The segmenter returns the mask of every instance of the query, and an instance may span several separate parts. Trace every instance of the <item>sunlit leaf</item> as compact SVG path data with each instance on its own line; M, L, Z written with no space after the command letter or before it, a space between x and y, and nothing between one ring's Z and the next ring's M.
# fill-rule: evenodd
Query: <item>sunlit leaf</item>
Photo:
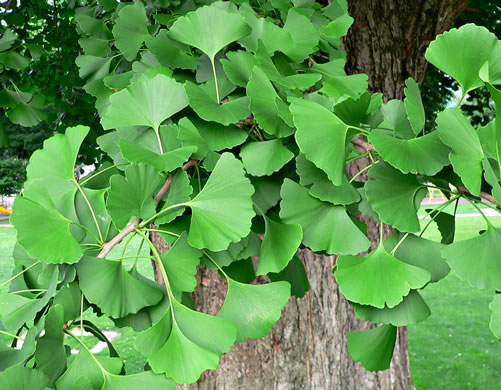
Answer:
M441 140L453 150L448 155L456 173L460 176L464 184L472 194L479 196L482 177L482 162L484 156L478 135L475 130L464 116L459 108L448 108L437 115L438 130Z
M215 251L225 250L231 242L238 242L250 232L251 220L255 214L253 210L251 198L254 190L249 180L245 176L242 163L229 153L224 153L218 161L207 182L200 193L187 204L192 210L192 217L188 240L191 245L197 248L205 248Z
M134 60L145 39L149 36L147 25L147 20L145 8L142 2L135 2L134 4L126 5L118 11L118 15L113 28L113 34L115 38L115 45L129 62L130 61Z
M248 338L256 339L264 337L270 332L273 326L280 318L282 309L288 302L290 295L290 284L282 281L258 285L243 284L228 278L228 290L226 298L218 314L218 317L224 318L237 324L238 329L237 338L237 343Z
M382 325L380 327L368 330L355 332L349 332L347 335L347 348L353 360L359 362L366 369L370 371L382 371L389 368L396 340L397 328L390 325Z
M404 103L407 113L412 129L417 136L424 127L425 121L425 114L420 92L418 84L412 78L408 78L405 83L406 87L404 90L406 96L404 100Z
M280 207L280 216L285 223L292 224L299 224L303 231L303 243L314 251L325 251L329 254L357 254L366 250L370 247L370 242L356 226L347 214L345 209L341 206L336 206L319 200L309 195L307 189L286 178L281 189L282 201Z
M40 370L19 366L16 367L12 367L3 372L0 372L0 387L3 390L19 390L23 389L36 390L45 390L49 384L49 380L45 374Z
M77 265L77 273L79 277L79 285L88 301L97 305L103 312L112 317L119 318L138 311L144 307L154 305L160 301L163 295L160 290L133 277L122 265L121 261L93 258L95 257L84 257Z
M335 276L341 292L348 300L365 305L370 305L381 309L385 307L392 308L399 304L409 293L411 289L422 288L430 279L430 273L424 269L405 263L401 261L386 251L382 244L378 248L365 257L343 256L338 257Z
M248 143L241 148L240 154L244 167L249 174L255 176L267 176L278 171L288 162L294 157L293 153L285 147L279 139L275 139L273 140Z

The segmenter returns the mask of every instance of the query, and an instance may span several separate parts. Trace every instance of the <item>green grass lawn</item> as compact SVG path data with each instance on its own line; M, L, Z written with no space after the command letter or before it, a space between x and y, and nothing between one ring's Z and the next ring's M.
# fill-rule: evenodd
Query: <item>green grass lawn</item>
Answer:
M492 293L471 288L451 273L443 280L427 287L422 293L433 313L425 322L409 327L409 348L410 364L413 381L418 390L439 389L456 390L471 389L488 390L501 388L501 377L498 373L501 367L501 345L489 330L489 312L488 305L492 298ZM126 363L126 372L131 373L141 371L147 360L134 349L134 334L129 328L118 329L120 336L113 340L114 345ZM10 255L15 239L15 230L1 226L7 221L0 221L0 284L11 276L12 260ZM485 228L485 222L480 218L457 218L456 236L459 241L476 235L478 231ZM88 309L84 315L85 319L92 321L103 330L116 329L111 321L103 317L99 318ZM440 234L433 223L424 234L427 239L440 240ZM149 260L143 260L139 267L142 273L151 275L152 269ZM133 255L138 251L139 242L134 239L127 249L126 255ZM460 205L462 213L475 212L468 204ZM97 341L92 337L85 337L86 344L92 347ZM109 256L120 256L122 248L117 246ZM490 218L494 225L501 227L501 217ZM76 342L69 340L68 344L73 348L79 348ZM107 355L106 349L98 354ZM7 288L0 288L0 292L5 292ZM146 254L147 248L141 250Z

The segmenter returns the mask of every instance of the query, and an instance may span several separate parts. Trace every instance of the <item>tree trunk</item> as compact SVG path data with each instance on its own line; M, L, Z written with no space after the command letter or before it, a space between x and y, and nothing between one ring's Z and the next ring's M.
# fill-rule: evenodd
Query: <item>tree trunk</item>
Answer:
M346 332L368 328L370 324L360 322L355 316L351 307L340 293L332 273L336 257L316 255L309 250L300 250L299 255L306 268L311 288L303 299L291 298L284 310L281 319L266 338L258 340L248 340L234 346L230 352L222 357L218 370L204 373L198 383L190 386L179 386L178 389L203 390L276 389L281 390L306 389L311 390L350 389L412 389L407 352L407 328L400 328L390 369L383 372L368 372L357 363L353 362L346 349ZM431 0L415 2L404 0L358 0L349 2L350 12L355 22L344 41L347 58L347 73L366 73L369 77L369 87L372 92L382 91L386 100L403 97L404 82L407 77L412 76L420 83L423 79L426 67L424 56L426 47L435 36L447 29L457 15L466 7L468 0ZM199 286L194 296L196 309L206 313L216 314L221 306L226 292L226 282L215 272L201 268L198 276ZM363 217L368 226L368 234L374 249L378 240L378 226L370 219ZM361 159L348 169L351 176L369 162ZM362 174L359 180L366 180Z

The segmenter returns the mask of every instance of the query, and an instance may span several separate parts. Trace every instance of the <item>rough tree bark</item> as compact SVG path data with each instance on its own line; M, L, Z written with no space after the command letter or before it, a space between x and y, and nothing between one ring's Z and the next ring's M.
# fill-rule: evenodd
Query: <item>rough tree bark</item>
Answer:
M400 328L390 370L374 373L367 372L359 364L352 361L346 350L346 333L353 330L360 330L369 327L354 316L352 309L340 293L332 274L335 257L317 255L308 250L300 250L299 255L307 270L311 288L303 299L291 298L283 312L282 319L277 323L268 337L260 340L249 340L234 346L230 352L222 357L219 369L205 373L197 384L179 387L180 389L201 390L273 389L280 390L305 389L311 390L350 389L412 389L407 351L407 333L405 328ZM423 79L426 67L424 56L426 47L435 36L448 28L456 16L466 7L468 0L427 0L415 2L404 0L358 0L349 2L350 13L356 20L344 42L347 53L347 73L368 73L370 90L383 92L385 100L403 97L404 82L407 77L412 76L420 83ZM223 301L227 285L215 271L199 270L199 287L194 297L197 310L216 315ZM372 220L364 219L368 226L368 235L375 248L378 240L378 227ZM360 159L348 169L351 176L369 162Z

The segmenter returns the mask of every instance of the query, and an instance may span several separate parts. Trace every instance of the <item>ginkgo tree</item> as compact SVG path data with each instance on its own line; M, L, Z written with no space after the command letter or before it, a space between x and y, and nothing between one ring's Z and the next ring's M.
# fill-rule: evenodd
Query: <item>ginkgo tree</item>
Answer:
M405 99L383 103L381 94L369 94L366 75L346 75L340 41L353 21L337 2L326 7L302 8L283 2L273 18L264 17L244 1L220 1L191 10L166 2L161 6L101 1L98 6L80 8L75 17L84 53L75 60L88 93L96 98L96 109L105 134L96 140L101 156L95 172L76 180L73 168L90 128L78 125L50 138L30 159L24 193L15 200L11 220L18 233L13 255L15 267L8 292L0 297L1 334L13 338L10 347L0 345L0 388L5 389L96 389L175 388L175 384L195 383L204 371L217 368L221 357L236 343L268 336L292 293L301 297L307 289L305 268L295 255L299 248L337 256L333 277L360 319L379 325L371 330L348 333L348 351L369 371L389 368L398 327L421 322L431 314L419 291L446 276L451 269L469 285L494 291L501 290L500 251L501 233L476 204L481 202L498 210L501 202L500 169L501 121L475 130L457 107L446 108L438 117L436 130L426 133L424 111L418 85L412 78L406 81ZM484 28L467 25L440 35L427 49L426 59L455 79L466 93L485 85L501 110L501 42ZM142 373L128 374L117 351L98 328L85 317L88 309L109 317L118 327L129 327L136 332L135 347L149 362ZM190 295L197 287L197 268L216 269L227 282L226 299L216 316L193 310ZM486 220L486 230L466 241L454 241L454 216L443 209L462 198L471 202ZM132 269L124 264L125 257L110 254L117 244L127 245L137 236L152 256L136 255ZM417 212L429 188L440 189L448 201L426 213L430 221L422 227ZM381 223L381 239L376 249L362 256L372 246L357 215L367 215ZM84 328L108 345L109 357L95 356L74 330ZM493 333L501 336L501 303L496 295L491 305ZM138 264L153 259L162 278L153 281L140 273ZM346 165L368 155L372 163L357 175L348 177ZM421 237L431 222L437 224L443 238L440 244ZM65 352L69 338L80 344L80 352L71 361ZM161 254L149 233L159 234L171 247ZM393 234L384 241L382 224L393 227ZM256 275L269 276L271 283L252 283ZM356 179L365 172L372 179L364 183ZM367 152L360 152L354 144L367 144ZM257 261L256 268L242 266Z

